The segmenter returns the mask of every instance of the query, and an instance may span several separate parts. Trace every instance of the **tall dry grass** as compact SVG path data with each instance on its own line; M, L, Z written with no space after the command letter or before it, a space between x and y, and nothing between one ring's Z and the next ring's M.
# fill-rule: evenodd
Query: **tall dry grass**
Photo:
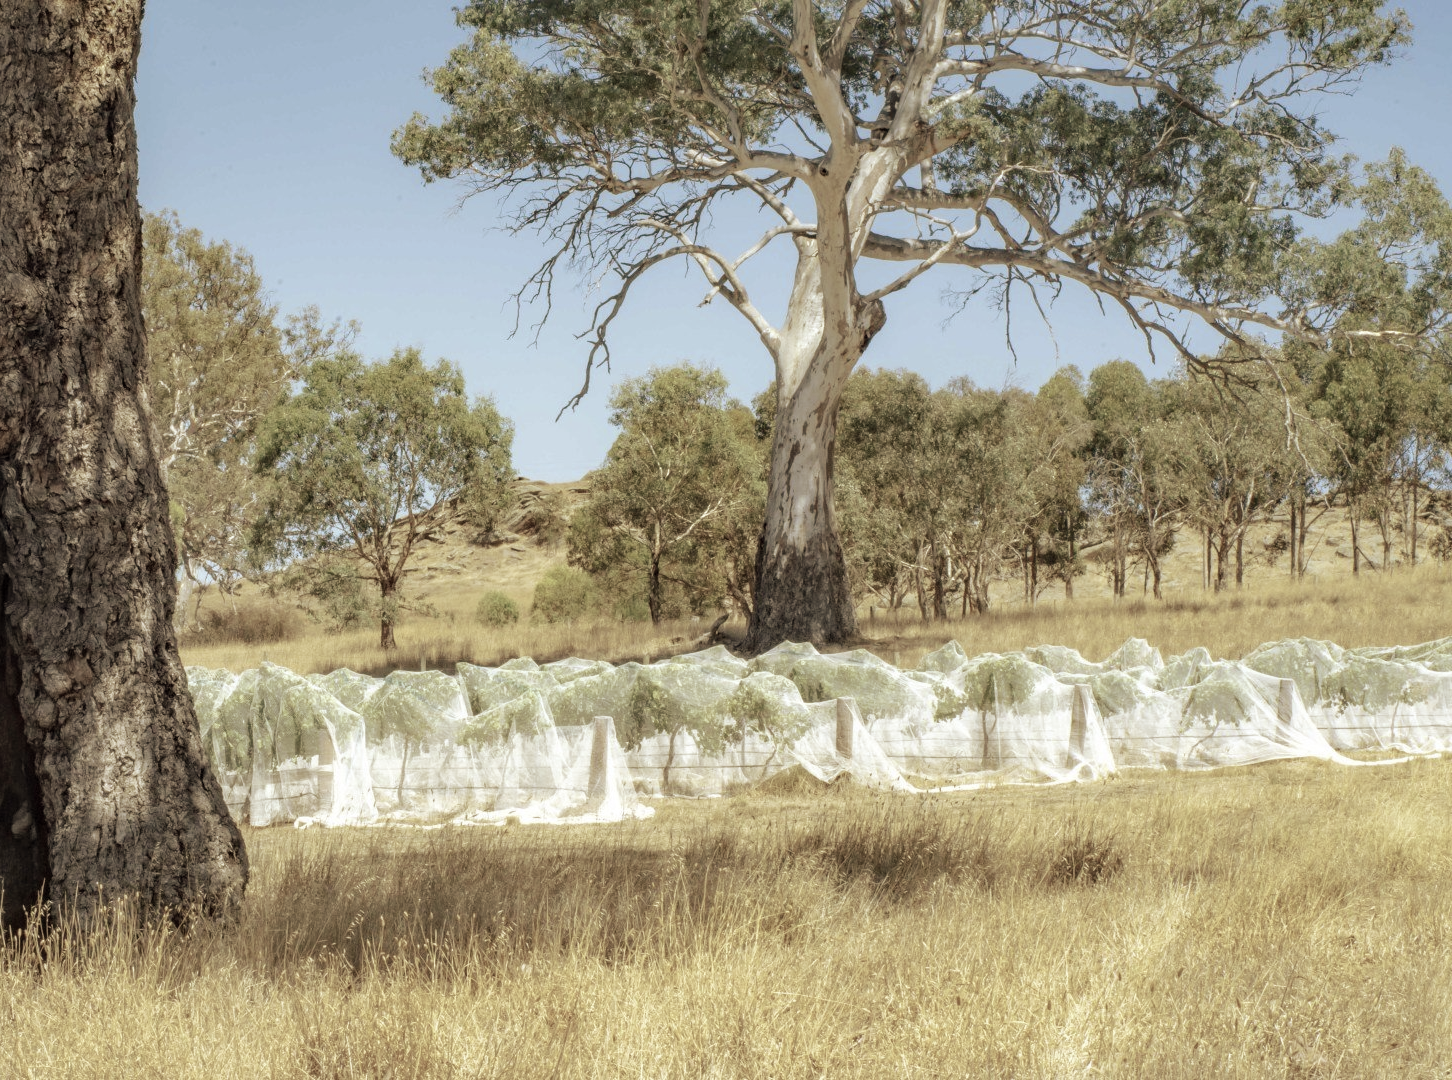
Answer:
M1300 761L1201 775L1151 775L1081 787L918 798L803 786L728 800L665 803L653 821L613 827L249 832L255 877L239 925L182 938L126 919L86 938L66 930L9 944L0 967L0 1075L22 1077L886 1077L1438 1077L1452 1058L1452 762L1422 761L1393 767L1350 769Z
M915 611L860 613L860 639L850 644L872 649L885 659L910 666L951 638L959 641L969 655L1013 650L1048 642L1072 646L1092 659L1102 659L1131 636L1147 638L1167 655L1203 645L1217 657L1237 658L1265 641L1298 636L1324 638L1346 646L1413 644L1452 634L1452 571L1436 563L1415 568L1299 582L1262 578L1253 585L1216 594L1194 589L1167 592L1165 600L1045 597L1033 608L1007 602L985 615L925 624ZM183 646L184 662L241 671L267 659L301 672L325 672L344 667L381 674L395 667L448 667L458 660L493 666L520 655L544 661L575 655L619 661L659 656L684 647L703 627L686 621L663 624L609 622L486 629L459 618L452 621L414 617L405 621L398 632L399 648L391 655L378 648L376 628L329 635L316 630L279 643ZM745 627L728 624L726 631L740 635Z
M959 641L970 656L992 651L1003 652L1048 642L1074 647L1090 659L1101 660L1130 637L1143 637L1168 656L1202 645L1218 658L1239 658L1263 642L1302 636L1334 641L1345 647L1414 644L1452 635L1452 568L1435 563L1381 574L1349 575L1299 582L1276 578L1216 594L1194 589L1167 592L1163 602L1137 596L1116 602L1106 598L1083 600L1041 599L1033 609L1018 603L980 617L925 625L914 611L863 622L861 629L877 652L891 661L894 651L909 665L950 637Z

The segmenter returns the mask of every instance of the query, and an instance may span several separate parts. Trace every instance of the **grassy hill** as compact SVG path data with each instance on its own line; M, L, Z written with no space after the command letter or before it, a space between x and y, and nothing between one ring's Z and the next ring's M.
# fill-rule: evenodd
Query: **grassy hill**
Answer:
M1130 594L1116 603L1110 594L1106 544L1085 545L1086 573L1075 582L1075 599L1066 602L1061 583L1042 589L1034 605L1025 602L1021 577L1011 570L993 585L991 614L924 625L912 600L898 613L862 608L859 644L897 662L914 663L921 653L956 637L969 652L999 651L1049 641L1073 646L1090 656L1105 656L1130 635L1144 637L1170 652L1201 644L1220 656L1237 656L1264 640L1302 634L1332 638L1346 645L1412 643L1452 633L1447 592L1452 576L1426 554L1431 535L1451 517L1446 501L1437 501L1422 514L1418 566L1404 565L1405 552L1395 555L1389 572L1380 571L1381 541L1369 525L1362 530L1363 573L1353 578L1349 521L1343 508L1333 508L1313 524L1307 546L1311 554L1306 581L1293 582L1284 543L1289 521L1282 515L1252 529L1245 542L1245 584L1217 596L1203 589L1200 536L1182 531L1164 562L1163 603L1145 596L1143 578L1132 574ZM492 664L523 654L542 660L573 654L619 660L658 657L687 647L703 628L687 621L659 626L608 621L568 626L535 625L528 614L535 586L549 568L565 564L563 522L588 491L582 482L556 484L516 480L517 506L491 537L483 538L461 525L420 546L407 573L408 595L432 608L432 614L406 613L398 627L399 650L390 657L376 647L376 626L332 634L304 614L297 599L245 587L234 620L221 597L206 597L203 610L225 615L219 632L182 642L185 662L243 670L264 658L306 671L341 667L380 672L396 666L448 666L459 660ZM482 594L502 591L520 607L521 623L502 631L476 625L473 613Z

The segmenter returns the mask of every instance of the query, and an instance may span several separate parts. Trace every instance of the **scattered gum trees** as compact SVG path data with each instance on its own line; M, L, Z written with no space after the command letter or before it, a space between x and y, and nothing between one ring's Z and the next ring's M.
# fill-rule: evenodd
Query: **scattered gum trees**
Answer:
M379 594L380 645L392 650L407 563L419 543L453 522L468 521L487 532L507 505L513 474L510 453L514 429L487 398L469 403L461 374L445 360L428 367L415 349L397 351L389 360L369 365L348 351L310 363L302 387L268 415L259 437L257 468L271 474L273 481L252 535L255 548L276 563L305 559L324 572L328 554L346 552L360 559Z
M45 0L7 0L0 22L0 490L0 860L4 924L23 924L26 908L42 898L70 905L83 924L95 921L108 901L134 896L145 917L230 916L239 905L249 872L243 843L205 758L173 628L176 553L146 398L147 368L140 293L141 221L138 205L133 81L140 40L141 0L61 4Z
M923 619L947 619L955 596L961 613L988 611L991 583L1007 564L1019 561L1030 597L1037 592L1041 557L1045 566L1058 562L1050 537L1070 499L1076 507L1083 466L1076 456L1085 438L1085 419L1051 394L1036 396L1019 391L989 392L958 378L936 392L912 372L859 370L850 380L842 398L838 463L844 480L843 529L856 588L893 610L914 595ZM763 401L763 423L771 423L770 398Z
M1297 242L1297 217L1322 213L1348 192L1344 168L1315 117L1319 91L1343 87L1405 39L1405 19L1373 2L1314 0L1249 5L1200 0L1171 4L1060 0L985 3L978 0L790 0L766 5L742 0L472 0L457 17L473 34L431 78L450 112L437 124L417 116L395 134L394 151L430 179L462 177L477 191L519 192L519 228L540 230L555 244L531 280L535 295L549 296L560 261L584 263L617 281L596 309L589 365L608 361L607 332L634 287L651 268L678 257L700 268L709 300L724 299L753 326L775 366L777 406L749 645L762 650L785 638L840 641L856 628L837 527L831 468L839 403L850 374L887 318L886 300L931 271L955 266L973 274L965 288L1080 285L1192 360L1170 315L1187 311L1233 339L1248 325L1313 336L1333 326L1357 286L1325 285L1317 245ZM735 255L716 246L709 226L724 201L741 200L771 216L771 228ZM794 268L785 304L759 305L749 288L750 260L783 244ZM1383 325L1355 332L1410 333L1414 328Z

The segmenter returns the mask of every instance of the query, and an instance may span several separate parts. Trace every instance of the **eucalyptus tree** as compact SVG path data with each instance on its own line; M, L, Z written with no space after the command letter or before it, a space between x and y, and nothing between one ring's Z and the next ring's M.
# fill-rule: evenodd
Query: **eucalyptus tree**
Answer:
M1058 369L1037 392L1038 405L1051 419L1052 426L1058 433L1051 462L1052 476L1046 487L1045 499L1037 526L1049 543L1050 575L1063 581L1066 599L1073 599L1073 584L1081 569L1077 548L1078 535L1087 520L1083 494L1087 473L1085 452L1093 435L1093 426L1088 414L1083 376L1076 366L1069 365Z
M70 906L83 925L96 922L107 903L132 896L146 917L232 916L239 906L249 870L243 842L206 760L173 629L175 546L146 403L147 361L140 292L141 220L138 206L134 82L143 0L65 4L47 0L7 0L0 21L0 376L0 784L0 892L5 926L24 925L25 909L43 899Z
M1280 507L1302 478L1305 459L1286 429L1286 401L1281 384L1262 371L1260 381L1232 387L1192 374L1167 386L1172 399L1168 407L1180 427L1179 454L1186 491L1186 514L1205 531L1214 565L1211 581L1216 592L1225 588L1232 563L1237 587L1244 583L1244 540L1250 528Z
M1418 325L1431 332L1446 309L1447 282L1452 276L1452 209L1428 173L1410 164L1401 150L1393 150L1386 161L1369 168L1360 193L1366 217L1353 236L1344 237L1327 250L1325 281L1337 286L1355 280L1357 297L1343 322L1364 332L1338 337L1321 350L1291 346L1298 373L1311 384L1319 412L1337 422L1347 435L1336 476L1349 502L1353 536L1353 569L1359 569L1364 553L1360 543L1360 521L1370 518L1381 533L1383 566L1391 563L1394 527L1398 522L1399 486L1405 494L1420 487L1424 470L1436 460L1436 433L1446 408L1439 400L1446 382L1445 334L1425 333L1415 348L1398 347L1397 337L1366 332ZM1414 547L1416 517L1405 523Z
M749 614L751 607L750 586L743 578L746 538L741 519L759 514L761 465L751 413L727 395L727 381L718 370L684 364L651 370L648 376L624 380L612 393L610 420L620 431L601 466L589 475L590 496L570 519L568 560L591 574L640 588L653 623L664 618L667 588L674 586L694 609L731 602Z
M1136 365L1125 361L1112 361L1093 370L1086 402L1095 427L1089 446L1091 486L1110 528L1112 592L1116 596L1125 596L1130 553L1136 552L1145 572L1147 592L1151 581L1154 598L1162 599L1162 557L1171 549L1182 512L1192 496L1185 479L1192 435L1186 415L1172 406L1172 384L1163 380L1151 382Z
M246 572L246 533L258 508L257 476L249 463L259 418L289 395L291 384L313 360L351 342L355 326L325 325L312 307L281 322L250 254L225 241L209 241L199 230L184 227L173 211L143 214L141 292L150 361L148 391L158 461L168 487L182 575L179 616L186 618L189 598L204 581L214 582L223 594L231 594Z
M513 427L488 398L469 401L460 371L445 360L429 367L416 349L404 349L382 362L370 364L348 351L310 363L301 387L268 415L260 431L256 468L273 478L250 538L261 561L276 564L301 562L324 571L331 555L344 554L357 560L379 593L380 646L392 650L408 562L420 544L453 523L470 522L486 532L508 505Z
M832 460L838 404L850 374L886 321L888 299L938 269L969 270L965 290L1081 286L1195 364L1174 313L1189 313L1232 339L1248 326L1315 336L1333 326L1356 282L1325 282L1312 244L1297 243L1297 217L1321 213L1348 191L1344 166L1316 115L1325 90L1342 90L1407 39L1407 19L1372 0L1291 0L1253 5L1210 0L775 0L471 0L456 15L471 35L430 78L450 111L437 124L417 115L395 134L394 152L430 180L462 177L473 191L517 194L517 228L542 231L551 247L520 295L550 297L562 264L583 265L607 284L590 326L586 370L609 361L608 331L649 270L676 258L700 268L708 301L723 300L748 320L775 366L778 400L750 644L760 650L786 637L840 641L856 626L833 504ZM787 295L762 304L750 289L751 260L781 246L794 267ZM712 225L737 200L768 215L769 229L732 255Z
M952 512L946 479L953 466L941 409L935 406L932 389L921 375L905 370L863 370L855 371L842 396L838 438L838 468L850 478L851 490L844 509L843 531L855 549L847 553L860 571L859 589L895 611L909 594L915 595L922 618L944 617L946 589L946 529Z

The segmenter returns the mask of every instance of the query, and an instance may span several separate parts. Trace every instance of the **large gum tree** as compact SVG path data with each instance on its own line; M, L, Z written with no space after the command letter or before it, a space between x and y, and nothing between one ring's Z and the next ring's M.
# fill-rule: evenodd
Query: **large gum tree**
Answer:
M16 925L41 896L67 904L86 923L114 898L134 897L146 916L226 916L236 911L248 875L244 845L206 760L172 625L176 555L146 396L146 355L140 299L141 257L133 86L143 0L8 0L0 9L0 886L5 924Z
M559 266L580 263L612 282L594 311L586 370L608 362L609 327L647 271L681 258L699 266L708 291L747 318L774 362L778 400L749 646L761 650L783 639L842 640L856 629L833 509L832 465L838 404L849 375L887 319L887 299L934 271L962 268L961 291L1054 293L1066 283L1087 289L1144 333L1198 364L1183 335L1198 319L1236 341L1252 330L1320 338L1347 310L1356 286L1327 274L1297 220L1322 214L1351 193L1348 168L1315 117L1324 91L1344 88L1407 39L1407 19L1374 0L1289 0L1254 4L1229 0L768 0L472 0L457 15L473 36L428 76L449 110L437 123L417 115L395 134L394 152L430 180L460 177L471 191L512 194L517 228L541 231L552 245L520 295L548 299ZM795 265L787 303L760 306L747 286L753 260L784 245ZM738 216L717 213L728 200L768 213L770 228L726 251Z

